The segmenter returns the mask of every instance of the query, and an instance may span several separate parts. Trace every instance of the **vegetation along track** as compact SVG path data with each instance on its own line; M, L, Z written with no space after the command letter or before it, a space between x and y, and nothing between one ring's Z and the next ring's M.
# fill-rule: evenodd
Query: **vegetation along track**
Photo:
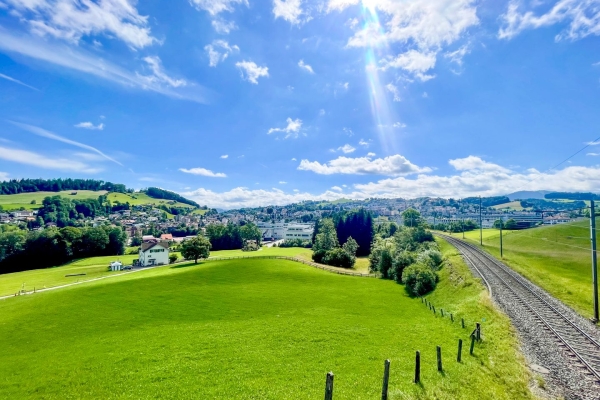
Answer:
M491 291L490 278L494 277L496 282L501 282L515 298L520 303L531 313L535 320L544 325L585 367L597 382L600 382L600 343L580 328L578 324L538 294L529 282L502 263L473 245L446 235L440 235L458 249L466 260L481 276Z

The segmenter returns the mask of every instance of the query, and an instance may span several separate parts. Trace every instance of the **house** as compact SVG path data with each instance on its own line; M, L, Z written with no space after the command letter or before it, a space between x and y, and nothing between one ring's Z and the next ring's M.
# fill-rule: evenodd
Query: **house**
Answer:
M152 242L158 240L152 235L143 235L142 237L142 241L145 242Z
M169 263L169 247L167 242L157 241L151 241L142 243L139 253L139 265L145 267L155 265L165 265Z
M110 270L113 271L121 271L123 268L123 264L119 261L115 261L110 263Z
M173 241L173 237L172 234L161 234L160 239L166 241Z

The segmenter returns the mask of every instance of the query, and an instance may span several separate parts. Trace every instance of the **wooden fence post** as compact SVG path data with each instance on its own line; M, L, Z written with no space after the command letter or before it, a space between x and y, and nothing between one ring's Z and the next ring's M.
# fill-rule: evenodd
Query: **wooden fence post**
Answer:
M457 362L461 362L462 344L463 344L462 339L459 339L458 343L458 347Z
M450 317L452 322L454 322L453 314L451 312Z
M441 347L439 346L437 346L437 367L439 372L442 372L443 370L442 366L442 362Z
M328 372L326 378L325 396L325 400L332 400L333 398L333 392L334 376L333 372Z
M461 318L461 323L463 330L465 327L464 318Z
M415 372L414 383L420 383L420 352L418 351L416 351L415 368Z
M481 328L480 323L476 323L476 334L477 336L476 338L479 342L481 339Z
M435 308L433 305L432 307L434 315L436 312Z
M441 316L444 317L444 313L443 309L440 309L441 313Z
M386 359L384 363L384 371L382 389L382 400L387 400L388 398L388 390L389 378L390 364L390 360Z
M473 353L475 340L475 336L473 335L471 335L471 339L470 352L471 356Z

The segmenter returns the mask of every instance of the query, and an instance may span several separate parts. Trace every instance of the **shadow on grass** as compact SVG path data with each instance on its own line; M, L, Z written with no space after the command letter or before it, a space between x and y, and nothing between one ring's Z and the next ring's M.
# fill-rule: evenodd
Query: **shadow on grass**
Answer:
M187 263L183 263L178 265L174 265L169 268L172 269L176 269L185 268L203 265L206 262L202 261L197 262L199 263L192 263L194 262Z

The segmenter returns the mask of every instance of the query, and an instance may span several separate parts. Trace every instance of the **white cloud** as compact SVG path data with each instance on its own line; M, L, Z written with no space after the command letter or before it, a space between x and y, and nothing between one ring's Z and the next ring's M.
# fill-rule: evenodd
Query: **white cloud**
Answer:
M590 142L586 142L585 144L589 146L593 146L600 145L600 141L592 141Z
M186 168L180 168L179 171L190 174L204 176L208 177L223 178L224 178L228 176L224 173L216 173L210 170L203 168L201 168L197 167L199 168L184 169Z
M31 89L34 90L38 91L40 90L36 88L26 84L22 82L21 81L6 75L0 73L0 78L5 79Z
M319 116L324 116L326 113L327 112L323 109L320 109L319 112Z
M338 186L335 186L331 187L331 189L338 192L342 192L344 190L340 187Z
M227 21L220 19L216 19L212 21L211 22L211 23L216 32L220 34L228 34L233 30L239 29L238 28L234 21Z
M270 128L266 134L271 134L277 132L282 132L286 133L285 138L294 137L292 138L297 138L301 131L302 124L302 120L298 119L293 120L290 118L286 118L287 126L284 128Z
M249 61L241 61L243 62L238 62L234 65L240 69L242 78L254 84L258 84L258 78L263 77L268 77L269 75L267 67L259 67L256 63Z
M104 124L102 123L95 125L93 123L89 122L82 122L75 125L74 126L78 128L80 128L92 130L103 130L104 128Z
M600 153L597 153L591 152L586 154L588 156L600 156Z
M10 121L13 124L25 130L38 136L43 137L75 146L83 149L91 151L103 157L107 160L111 161L119 165L123 166L123 164L111 157L110 157L96 148L85 144L80 142L74 141L38 127L26 124Z
M427 92L423 92L422 97L424 98L428 98L428 93Z
M426 81L433 78L435 76L424 73L435 67L437 53L432 51L428 52L421 52L413 49L401 54L400 54L395 58L390 58L382 61L383 67L385 69L390 68L400 68L414 75L414 76L422 81Z
M543 27L548 27L556 24L568 22L568 27L555 36L555 40L558 41L565 39L576 40L592 35L600 36L600 2L597 0L559 0L548 10L544 13L536 15L535 11L530 7L526 7L519 1L511 0L505 13L501 17L505 25L499 29L498 36L500 38L511 39L527 29L537 29Z
M182 87L187 85L186 81L182 79L176 79L172 78L165 73L162 67L162 63L161 59L157 56L147 56L142 59L148 64L154 75L147 76L139 75L144 79L151 83L163 83L168 85L168 86L176 88L181 86Z
M340 174L367 175L382 175L395 176L429 172L431 168L421 168L413 164L404 157L400 155L394 155L383 158L371 159L368 157L350 158L342 156L323 164L316 161L312 162L305 159L301 161L298 170L311 171L321 175Z
M445 52L444 57L449 59L450 61L455 63L460 66L464 65L463 64L463 59L465 55L470 53L470 49L467 45L463 45L458 49L452 52Z
M292 158L291 161L297 161L297 159L296 158Z
M367 157L375 157L376 155L376 153L370 152L368 154L367 152Z
M531 169L523 173L514 172L500 166L484 170L471 171L465 170L444 176L427 174L420 174L413 178L402 177L388 178L374 182L353 185L353 191L340 192L334 189L318 194L294 191L290 194L280 190L253 190L243 187L238 187L225 192L215 192L203 188L182 194L202 204L227 209L234 208L263 206L267 204L282 205L308 200L334 200L342 198L352 199L381 198L415 198L425 196L451 198L475 196L496 196L522 190L537 190L597 192L600 185L600 166L588 167L570 166L562 170L544 173Z
M226 11L230 12L234 11L234 5L240 4L248 6L249 4L247 0L190 0L191 3L196 6L197 9L206 11L213 16Z
M150 45L158 41L151 34L148 24L148 17L140 15L135 6L135 1L121 0L108 0L96 2L90 1L66 0L5 0L5 4L10 6L14 14L18 15L22 22L26 22L33 33L42 36L51 36L75 43L79 42L82 37L103 34L107 37L115 37L121 40L131 47L139 49Z
M284 185L288 183L285 181L278 181L280 182L278 183Z
M205 90L197 85L190 85L189 90L183 91L181 87L176 89L155 77L147 77L137 73L133 73L83 50L79 48L73 48L26 36L14 36L0 28L0 49L10 53L14 53L39 60L65 68L69 70L83 73L128 87L132 87L152 91L175 98L190 100L202 103L206 102L204 94Z
M310 65L306 64L305 64L303 60L301 60L298 62L298 66L303 69L310 73L310 74L314 74L314 70L313 69Z
M392 126L395 128L405 128L408 126L404 123L400 122L395 122Z
M77 173L96 173L100 171L100 169L92 167L85 163L71 159L59 158L52 158L35 152L12 148L0 147L0 159L21 164L34 166L38 168L65 171L69 171ZM3 172L0 176L0 179L4 179L5 177Z
M236 45L230 46L228 42L223 40L215 40L210 44L206 45L204 48L207 53L209 57L209 65L212 67L216 67L218 63L225 60L231 53L235 52L239 52L240 48Z
M358 144L361 146L365 147L369 147L370 143L366 141L363 139L361 139Z
M343 130L348 136L352 137L354 134L354 133L350 128L344 127Z
M401 99L398 87L393 84L394 83L390 83L386 85L386 89L395 96L393 97L394 102L399 102L403 99Z
M293 25L298 24L302 22L300 17L303 13L301 8L302 2L301 0L273 0L273 13L276 19L281 18L287 21Z
M509 172L509 170L496 164L490 163L483 160L479 157L473 156L469 156L465 158L453 159L449 160L449 164L453 166L456 170L461 171L495 171L504 173Z
M341 151L344 153L347 154L354 152L356 149L352 146L348 144L344 144L346 145L340 147L336 150Z
M401 44L402 52L382 61L383 68L397 68L423 81L433 78L428 72L435 67L437 55L446 46L458 41L469 28L480 23L476 14L476 0L407 0L401 1L379 0L363 1L363 6L370 9L372 13L378 12L381 23L372 21L356 32L348 41L347 46L352 47L374 47L379 46L386 47L390 44L397 43ZM327 10L332 11L341 11L350 6L358 5L359 0L329 0Z
M229 157L226 153L225 155L221 155L220 158L223 159L227 159Z

